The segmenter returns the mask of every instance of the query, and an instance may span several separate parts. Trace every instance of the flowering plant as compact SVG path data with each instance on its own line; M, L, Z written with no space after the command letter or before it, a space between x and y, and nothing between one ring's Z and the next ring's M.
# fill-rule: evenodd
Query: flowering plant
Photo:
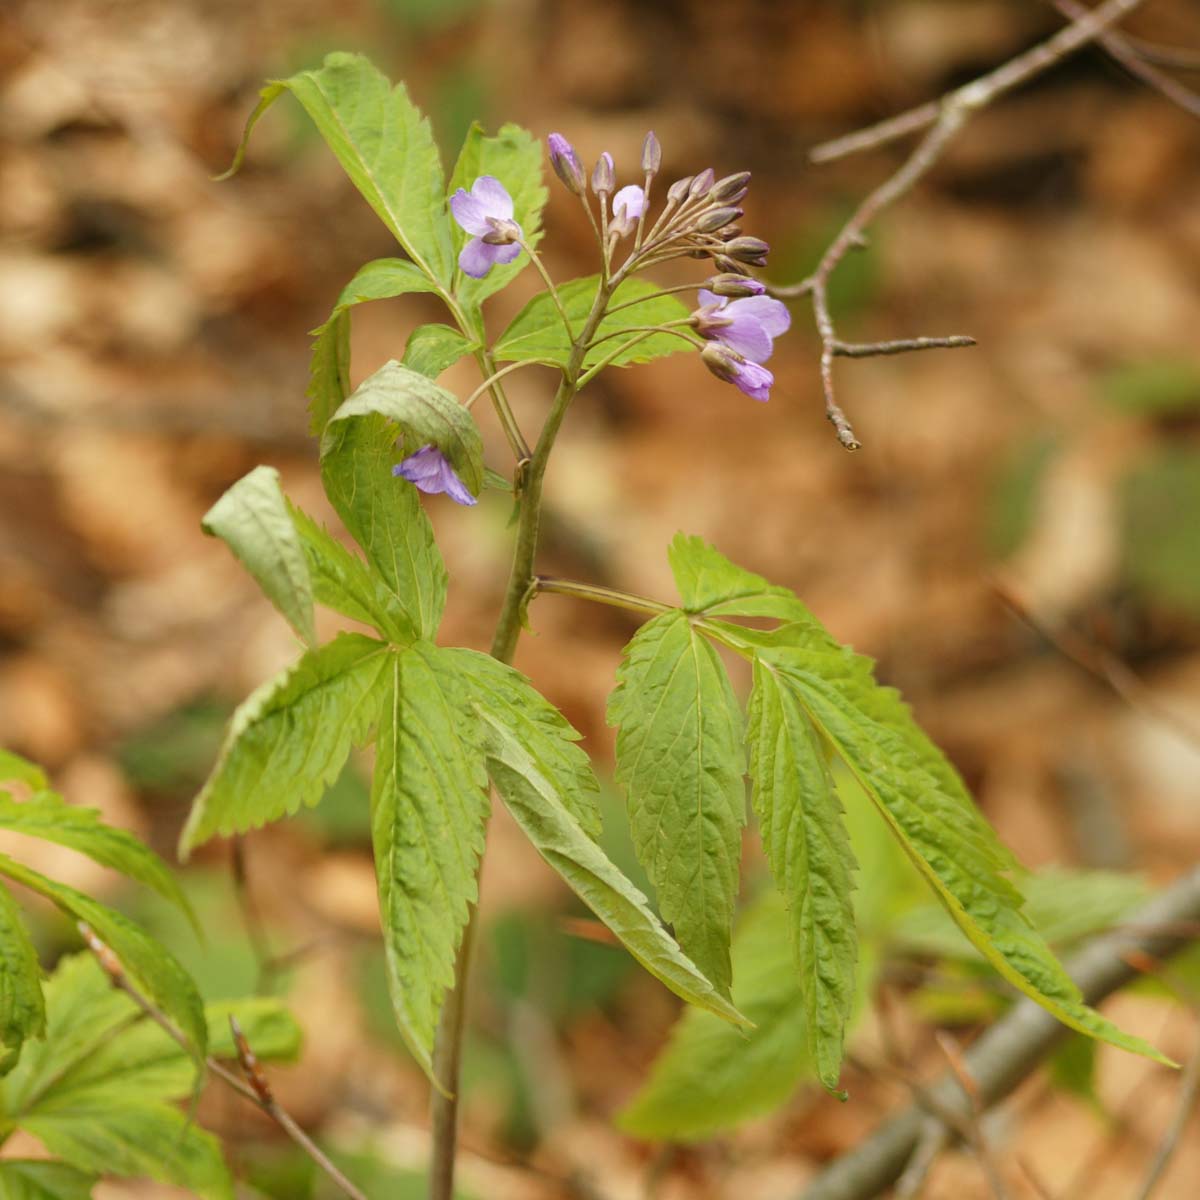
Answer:
M431 1078L434 1124L433 1197L450 1196L463 1006L491 785L537 850L645 968L684 1000L735 1026L752 1025L735 1001L730 957L747 787L772 875L788 911L787 948L798 976L802 1010L794 1015L815 1075L835 1092L856 988L857 934L852 895L856 867L831 768L849 775L958 927L1005 980L1073 1028L1155 1058L1158 1052L1090 1010L1023 911L1016 863L974 806L962 781L893 691L876 683L870 662L837 643L795 594L739 567L701 539L679 535L667 551L680 596L674 604L536 572L543 481L560 429L579 393L601 372L685 351L754 400L767 400L775 380L764 362L789 324L788 309L752 271L766 264L769 246L739 228L750 175L704 170L669 184L655 210L663 150L648 133L635 182L618 187L617 162L604 152L589 177L569 140L555 132L546 139L553 172L584 207L598 247L595 275L555 283L538 253L545 193L540 142L512 125L493 136L471 129L447 184L428 125L407 96L360 56L332 54L322 67L267 86L246 131L285 90L300 101L354 183L404 251L361 267L316 333L308 397L327 496L364 554L356 555L283 497L275 471L261 466L233 486L209 512L204 527L227 542L306 645L296 665L255 692L236 713L216 769L196 800L181 842L185 854L216 834L241 833L317 801L356 745L375 744L371 813L382 927L395 1018L411 1052ZM532 599L545 593L617 605L650 618L628 644L608 708L633 839L665 920L601 850L597 776L572 727L510 664ZM437 643L449 577L418 493L440 493L467 505L498 478L518 508L511 570L490 654ZM440 298L450 321L413 329L403 355L349 387L349 323L356 304L418 291ZM536 363L553 370L556 391L532 446L505 398L504 377ZM546 285L497 336L489 333L482 305L531 264ZM473 404L486 394L514 457L512 482L485 470ZM374 629L316 643L312 605L322 603ZM674 258L708 263L703 281L661 288L646 273ZM445 368L469 355L483 380L465 400L435 382ZM745 711L730 683L718 647L748 661L754 682ZM678 297L699 289L692 311Z

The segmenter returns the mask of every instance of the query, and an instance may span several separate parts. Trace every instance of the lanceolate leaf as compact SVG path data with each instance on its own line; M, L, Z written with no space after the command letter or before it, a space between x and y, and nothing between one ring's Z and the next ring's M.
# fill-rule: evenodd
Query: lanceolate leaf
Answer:
M792 945L800 974L809 1055L823 1084L832 1092L838 1087L845 1028L855 1000L856 926L851 894L854 862L841 808L815 731L786 681L761 662L756 662L749 714L749 738L754 805L773 876L788 905Z
M636 329L676 321L687 316L689 311L675 296L657 296L612 313L599 326L596 338L629 330L628 336L611 338L590 349L583 362L589 366L605 358L626 341L631 343L629 349L613 359L613 365L621 366L648 361L688 349L685 340L671 333L656 333L632 345ZM561 317L548 292L536 295L517 315L494 346L494 357L500 361L531 360L565 368L572 350ZM600 284L599 275L570 281L558 288L558 294L574 331L577 336L592 306ZM643 279L630 279L617 289L609 308L650 296L662 289Z
M98 1175L79 1171L61 1161L6 1159L0 1162L0 1200L90 1200L93 1186L98 1182Z
M483 484L482 445L478 429L471 414L452 393L434 383L428 376L392 360L386 363L360 385L331 418L330 424L376 413L398 424L404 432L406 449L410 452L430 442L440 448L473 494L478 494Z
M22 921L19 907L7 888L0 885L0 1076L11 1070L26 1038L40 1034L44 1027L45 1017L40 968L36 952Z
M448 287L453 268L449 221L445 208L443 174L429 125L409 98L402 83L394 87L364 56L345 53L328 54L322 67L268 83L249 119L229 175L240 166L248 138L259 118L285 89L299 100L352 181L422 273L432 281Z
M323 444L321 467L326 494L394 600L394 608L405 617L404 641L435 636L445 603L448 576L430 524L413 485L394 476L396 426L380 414L332 422ZM398 629L398 620L392 619L391 629Z
M545 777L557 782L561 802L590 837L598 838L601 832L601 817L599 807L599 785L588 757L577 743L580 735L523 675L490 656L466 649L453 649L444 652L453 657L467 680L472 699L493 717L505 725Z
M83 853L93 860L151 888L183 911L199 932L199 927L195 914L173 874L163 861L141 841L126 831L104 824L98 810L68 805L54 792L40 792L27 801L17 802L0 792L0 827L66 846Z
M308 652L297 664L255 691L235 712L217 765L195 802L180 839L182 857L215 834L227 835L258 827L317 801L340 772L353 745L364 743L377 714L378 686L391 654L386 644L358 634L343 634L316 650Z
M388 589L379 575L371 571L362 560L297 507L289 505L289 510L305 555L316 601L354 619L372 626L387 640L400 644L408 644L414 637L412 622L393 592Z
M429 324L416 327L409 336L403 358L403 365L431 379L435 378L478 346L455 329L445 324Z
M190 976L163 946L123 915L63 884L48 878L5 855L0 855L0 874L41 894L74 918L87 924L114 953L129 976L156 1004L187 1038L200 1079L207 1047L207 1029L200 997Z
M453 965L470 905L477 900L476 868L483 848L488 808L483 752L469 706L469 684L460 674L455 656L428 643L418 642L391 659L383 691L371 802L373 841L390 990L399 1027L412 1053L432 1079L432 1045L443 995L453 980Z
M268 466L259 466L228 489L201 520L204 531L225 541L277 609L311 647L316 641L313 617L313 597L305 556L289 514L279 481L278 471Z
M40 767L19 755L0 747L0 782L14 781L23 783L35 789L41 789L48 786L46 775Z
M652 974L680 997L740 1026L750 1023L677 946L650 911L645 898L585 833L562 800L560 785L546 776L505 724L476 706L488 736L488 771L507 807L540 854L622 942L632 955Z
M745 761L740 710L717 654L681 611L675 611L648 622L627 646L609 706L609 722L620 727L616 745L617 779L627 794L633 840L639 858L654 883L664 917L672 923L681 946L725 996L730 984L729 943L738 879L742 828L745 818Z
M702 539L680 533L676 535L668 551L670 565L686 611L712 616L729 615L773 617L790 621L812 620L811 613L789 589L769 584L764 578L735 565Z
M521 226L526 243L536 247L542 238L541 213L548 197L542 176L542 147L540 141L516 124L505 124L496 136L487 136L476 122L469 130L453 172L449 188L451 195L460 187L469 190L478 177L488 175L498 179L513 199L515 221ZM494 266L482 280L459 274L455 292L467 309L480 335L483 331L478 309L484 299L502 289L528 265L528 255L522 252L513 263ZM455 254L461 250L468 236L456 223L452 222Z

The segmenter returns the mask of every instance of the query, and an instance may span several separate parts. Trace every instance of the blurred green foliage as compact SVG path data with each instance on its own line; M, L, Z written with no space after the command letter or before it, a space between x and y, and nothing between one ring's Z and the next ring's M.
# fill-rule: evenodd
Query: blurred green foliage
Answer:
M1105 403L1121 412L1152 417L1177 415L1200 410L1200 367L1195 362L1181 359L1157 359L1124 364L1109 371L1099 380L1099 395Z
M1039 488L1047 470L1061 448L1061 439L1050 433L1040 433L1019 443L1003 456L994 474L986 515L985 539L989 552L998 559L1006 558L1015 552L1033 528L1037 513Z

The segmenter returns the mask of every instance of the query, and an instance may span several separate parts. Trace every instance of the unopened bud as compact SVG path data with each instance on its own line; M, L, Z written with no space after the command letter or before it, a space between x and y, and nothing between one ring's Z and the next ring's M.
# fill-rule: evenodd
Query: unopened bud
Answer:
M723 254L714 255L714 261L716 266L720 272L745 276L749 276L749 271L747 267L741 263Z
M662 155L661 146L653 130L647 132L643 143L641 161L642 173L649 175L656 175L661 167Z
M733 382L738 373L738 367L746 361L741 356L717 341L710 341L700 351L701 358L708 369L718 378L725 382Z
M615 186L615 169L613 157L609 152L605 151L601 155L592 174L592 189L598 195L612 194Z
M694 199L706 195L713 185L715 174L711 168L707 168L692 179L689 190L689 197Z
M761 295L765 293L766 289L765 285L757 280L733 273L728 273L715 276L706 282L706 288L718 296L731 297L743 297Z
M675 182L668 188L667 197L669 202L676 205L680 203L687 197L693 178L689 176L681 179Z
M770 248L768 243L755 237L738 237L727 243L724 249L724 253L735 260L755 265L765 265L765 260Z
M731 223L743 215L743 210L735 207L722 207L707 211L698 218L695 228L702 233L712 233Z
M721 241L729 241L742 235L742 227L736 224L732 224L718 231L716 235Z
M567 189L577 195L583 195L586 189L586 175L574 148L560 133L550 133L547 140L550 158L554 171Z
M734 203L746 194L751 177L751 173L747 170L723 178L714 184L709 195L711 201L719 203Z

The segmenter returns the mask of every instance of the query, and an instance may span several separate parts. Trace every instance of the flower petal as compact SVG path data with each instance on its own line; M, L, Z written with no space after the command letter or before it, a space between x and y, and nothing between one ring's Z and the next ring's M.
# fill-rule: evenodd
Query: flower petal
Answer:
M731 303L728 315L736 319L743 314L749 315L758 322L763 329L773 339L787 331L791 323L791 315L786 305L777 299L763 295L736 299Z
M480 236L490 231L487 221L489 214L484 205L475 197L460 187L449 201L450 210L456 222L467 232L475 236Z
M496 262L510 261L515 256L509 252L514 249L519 252L520 247L514 244L501 246L486 243L479 237L474 237L463 247L458 259L458 265L465 274L473 278L480 279L485 277Z
M770 357L773 350L771 338L756 319L745 314L734 315L734 305L730 305L722 315L730 320L730 324L717 330L715 334L718 340L754 363L760 363Z
M493 262L498 265L506 264L513 261L521 252L522 247L517 243L514 242L488 248L494 250Z
M646 202L643 187L636 185L629 185L616 192L612 201L613 216L619 221L629 222L637 220L642 214Z
M725 308L728 303L728 298L719 296L707 289L702 288L698 290L699 305L703 307L714 307L718 310Z
M487 216L503 220L511 220L514 212L513 199L497 178L486 175L476 179L471 188L471 196L481 205Z
M404 478L415 485L421 491L428 494L445 493L458 504L473 505L477 502L458 476L440 449L428 443L393 467L393 475Z
M738 364L734 372L733 382L742 392L752 399L762 402L769 400L769 392L774 382L774 377L771 371L752 361L742 364Z

